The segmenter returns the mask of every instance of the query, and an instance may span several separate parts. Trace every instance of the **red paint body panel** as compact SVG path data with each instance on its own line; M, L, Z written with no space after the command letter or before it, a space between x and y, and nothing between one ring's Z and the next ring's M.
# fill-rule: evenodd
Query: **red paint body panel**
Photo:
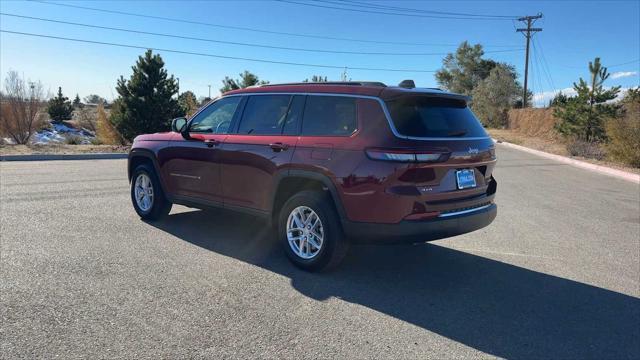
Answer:
M169 196L186 196L237 208L245 208L266 213L273 211L273 199L280 180L295 170L316 174L328 180L335 191L333 195L338 207L343 210L343 221L384 224L396 224L408 221L431 219L439 214L493 204L495 189L492 174L496 162L493 142L489 137L410 139L395 135L382 101L407 94L463 98L458 95L429 90L411 90L376 86L320 85L309 84L268 86L229 91L225 96L246 96L269 93L322 94L344 94L357 97L357 130L349 136L249 135L230 134L226 135L205 134L193 135L196 139L186 140L178 133L159 133L139 136L134 143L133 149L147 149L156 157L163 183ZM391 149L411 153L440 153L444 161L432 163L403 162L372 160L365 151L370 148ZM456 170L473 169L477 186L470 189L458 190ZM210 148L203 140L217 141L216 145ZM271 144L282 143L286 149L278 148L274 150Z
M294 136L257 136L232 134L227 137L225 142L222 146L222 151L220 160L222 173L222 185L225 204L247 207L262 211L268 212L272 193L275 186L275 175L280 171L287 168L291 161L298 137ZM272 149L270 144L280 143L289 148L285 150Z

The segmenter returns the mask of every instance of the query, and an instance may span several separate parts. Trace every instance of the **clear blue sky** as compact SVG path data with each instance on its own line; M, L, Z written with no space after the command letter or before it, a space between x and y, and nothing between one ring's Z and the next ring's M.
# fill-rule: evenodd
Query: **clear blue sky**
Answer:
M485 45L487 52L524 47L524 37L513 29L523 24L506 20L478 20L422 18L355 12L265 0L261 1L161 1L78 1L64 3L98 8L281 32L384 41L435 44L421 45L374 44L288 36L229 29L83 10L34 2L0 1L0 12L59 20L196 37L279 46L366 52L400 52L443 53L454 51L457 44L465 40ZM529 2L491 1L376 1L369 4L452 12L504 15L533 15L541 11L545 16L535 24L545 30L535 35L537 46L530 59L530 85L536 94L570 87L580 76L587 77L587 62L599 55L605 65L627 64L610 67L616 78L608 80L607 85L638 86L640 59L640 1L533 1ZM32 37L3 33L0 37L0 65L3 76L10 70L16 70L34 80L40 80L52 93L61 85L66 96L73 97L77 92L82 97L92 93L111 99L117 95L114 89L118 76L130 76L131 67L142 50ZM239 57L340 66L432 70L440 69L443 56L395 56L316 53L257 48L119 32L1 16L0 28L6 30ZM259 63L161 52L169 72L180 78L181 90L192 90L199 96L207 96L208 84L212 84L212 95L217 95L224 75L234 76L246 69L271 82L300 81L315 74L338 80L342 70ZM437 87L433 73L395 72L348 70L348 77L357 80L378 80L392 85L411 77L418 86ZM524 51L485 54L489 58L514 64L522 77L524 66ZM310 4L337 6L328 1L296 0ZM542 53L548 65L549 75L544 72Z

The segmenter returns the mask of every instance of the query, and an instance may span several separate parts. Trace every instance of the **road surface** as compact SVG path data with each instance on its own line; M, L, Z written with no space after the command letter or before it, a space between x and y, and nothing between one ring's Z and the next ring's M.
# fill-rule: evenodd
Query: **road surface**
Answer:
M139 358L143 357L408 358L640 358L640 189L638 185L498 146L497 170L499 214L494 224L477 232L424 245L392 247L355 246L339 270L326 274L310 274L294 269L268 238L263 226L250 217L175 207L168 219L156 224L139 221L130 204L125 160L22 162L0 162L1 243L0 264L0 358L29 357Z

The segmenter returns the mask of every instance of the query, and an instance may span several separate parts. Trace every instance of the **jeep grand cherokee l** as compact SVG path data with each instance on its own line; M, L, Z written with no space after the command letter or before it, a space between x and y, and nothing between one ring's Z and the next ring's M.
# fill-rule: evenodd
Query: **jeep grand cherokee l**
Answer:
M227 92L201 109L189 119L174 119L171 132L137 136L130 151L128 166L133 206L142 219L155 220L168 214L173 203L199 208L215 207L245 212L265 218L275 228L286 254L295 265L312 272L334 266L343 258L351 241L405 242L425 242L470 232L486 226L496 217L496 182L492 175L496 161L494 144L467 105L467 97L434 89L415 88L406 81L397 87L365 82L315 83L268 85Z

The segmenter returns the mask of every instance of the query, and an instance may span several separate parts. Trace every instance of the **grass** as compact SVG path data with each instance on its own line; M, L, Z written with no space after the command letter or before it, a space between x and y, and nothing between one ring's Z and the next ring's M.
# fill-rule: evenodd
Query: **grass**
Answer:
M555 140L525 135L515 131L506 129L487 129L490 136L497 140L514 144L537 150L568 157L599 165L606 166L638 174L640 174L640 168L632 167L621 162L613 161L609 159L603 160L599 160L577 156L572 156L567 149L567 143L561 139Z

